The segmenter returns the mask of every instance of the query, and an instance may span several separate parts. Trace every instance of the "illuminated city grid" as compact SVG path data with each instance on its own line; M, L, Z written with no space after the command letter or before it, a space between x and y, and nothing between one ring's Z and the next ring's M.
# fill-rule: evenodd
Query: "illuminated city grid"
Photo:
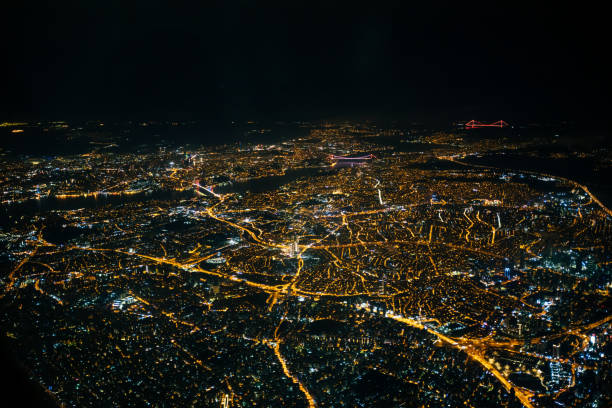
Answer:
M484 166L476 158L490 153L524 149L544 141L519 139L510 129L455 129L443 132L382 129L370 123L300 124L305 135L272 143L246 143L196 147L163 145L129 152L115 152L119 140L92 139L88 153L2 161L1 200L7 211L36 201L40 208L10 217L0 231L7 266L0 278L1 330L32 377L59 404L70 406L161 406L260 406L504 406L508 407L581 406L609 403L610 283L612 212L586 187L576 181L544 173ZM506 132L485 139L468 132ZM4 124L17 133L28 124ZM52 130L69 124L47 124ZM385 143L391 136L399 143Z

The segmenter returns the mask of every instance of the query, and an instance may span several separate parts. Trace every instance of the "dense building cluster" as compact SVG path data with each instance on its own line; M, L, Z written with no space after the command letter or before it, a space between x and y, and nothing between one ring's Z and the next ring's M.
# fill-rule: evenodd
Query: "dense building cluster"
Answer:
M146 132L153 125L141 122L107 135L98 123L81 129L62 124L14 124L3 126L11 130L42 128L67 138L78 136L86 151L31 157L1 150L0 319L3 334L33 377L59 403L71 405L174 406L449 406L602 406L610 401L610 290L612 283L612 212L584 185L570 178L486 162L485 155L528 150L549 142L548 137L524 139L511 129L431 131L420 126L384 127L369 123L282 124L271 130L251 122L242 129L240 142L209 146L170 143L162 140L122 151L119 146L134 132ZM264 139L272 132L281 133L275 141Z

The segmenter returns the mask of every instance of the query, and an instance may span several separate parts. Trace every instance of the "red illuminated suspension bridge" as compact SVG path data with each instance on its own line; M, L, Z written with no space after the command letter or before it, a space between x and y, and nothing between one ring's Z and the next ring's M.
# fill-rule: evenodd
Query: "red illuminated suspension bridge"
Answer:
M340 160L349 161L357 161L368 160L376 158L377 157L372 154L364 155L365 156L351 157L339 156L335 155L331 154L333 155L330 155L330 159L336 161Z
M500 128L505 127L510 125L506 121L500 120L496 122L485 124L487 123L483 123L473 120L471 120L465 124L465 128L467 129L471 129L485 127L496 127Z

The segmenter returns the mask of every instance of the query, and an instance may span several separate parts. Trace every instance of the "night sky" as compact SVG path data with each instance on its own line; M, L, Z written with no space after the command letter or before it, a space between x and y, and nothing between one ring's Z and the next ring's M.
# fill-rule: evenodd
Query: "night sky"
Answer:
M271 118L354 117L380 115L408 117L431 116L461 118L540 120L549 118L587 120L605 116L610 106L606 84L606 17L602 10L564 6L554 3L539 8L520 6L515 2L467 5L462 2L373 2L359 6L349 3L330 5L331 2L240 2L224 1L195 8L190 3L178 1L162 5L153 1L74 1L61 4L29 3L10 6L3 15L4 73L0 119L143 118Z

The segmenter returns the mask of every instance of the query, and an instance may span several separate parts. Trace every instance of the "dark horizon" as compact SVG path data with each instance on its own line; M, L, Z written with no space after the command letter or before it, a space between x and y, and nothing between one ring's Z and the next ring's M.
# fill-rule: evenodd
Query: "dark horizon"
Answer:
M604 90L606 68L600 61L604 29L602 12L576 10L558 5L553 9L544 6L524 8L499 5L458 5L443 4L408 6L396 3L368 8L343 5L309 4L271 4L256 6L243 2L225 2L193 9L139 3L127 5L117 2L98 4L43 5L29 10L15 5L3 37L10 39L7 52L10 56L0 115L3 120L132 118L189 119L272 119L388 117L413 118L556 120L604 123L602 116L610 108ZM577 22L589 22L587 28Z

